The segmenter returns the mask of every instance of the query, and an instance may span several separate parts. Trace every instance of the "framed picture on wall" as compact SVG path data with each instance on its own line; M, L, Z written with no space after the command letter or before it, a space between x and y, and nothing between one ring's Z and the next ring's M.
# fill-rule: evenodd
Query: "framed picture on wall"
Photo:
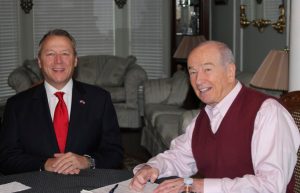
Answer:
M215 5L226 5L228 2L228 0L215 0Z

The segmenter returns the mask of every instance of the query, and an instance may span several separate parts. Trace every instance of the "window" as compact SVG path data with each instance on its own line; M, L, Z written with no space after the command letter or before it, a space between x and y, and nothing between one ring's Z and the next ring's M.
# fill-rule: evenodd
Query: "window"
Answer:
M17 1L5 0L1 0L0 3L0 103L4 103L7 98L16 93L13 89L8 86L7 82L9 73L13 71L19 63L19 50L18 19L18 8L19 2Z
M160 0L131 0L129 13L130 21L130 53L137 57L137 63L143 67L146 71L149 79L168 77L169 59L170 54L165 50L169 50L169 42L164 34L167 34L168 26L165 21L169 21L166 15L168 15L168 10L171 7L165 5L170 1Z
M114 7L113 5L114 1L110 0L68 0L54 0L48 1L44 0L34 1L34 44L35 54L37 54L38 45L40 40L45 33L51 29L57 28L61 28L66 30L72 34L76 40L78 55L107 54L114 54Z

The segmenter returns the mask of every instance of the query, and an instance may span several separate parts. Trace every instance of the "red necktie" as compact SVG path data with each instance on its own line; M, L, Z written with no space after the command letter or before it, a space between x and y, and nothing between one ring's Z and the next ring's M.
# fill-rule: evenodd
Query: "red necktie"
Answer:
M53 122L57 140L60 151L62 154L65 150L66 141L68 130L68 112L67 107L63 99L64 92L56 92L55 95L59 100L57 104L55 109Z

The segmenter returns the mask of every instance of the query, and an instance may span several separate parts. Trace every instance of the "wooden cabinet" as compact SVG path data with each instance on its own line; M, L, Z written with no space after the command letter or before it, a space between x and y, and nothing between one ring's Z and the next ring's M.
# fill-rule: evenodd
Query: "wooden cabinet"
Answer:
M206 39L209 39L209 0L172 0L171 7L172 5L171 14L172 12L171 31L171 75L182 65L182 66L186 65L186 60L179 60L174 58L173 56L179 44L184 36L204 35Z

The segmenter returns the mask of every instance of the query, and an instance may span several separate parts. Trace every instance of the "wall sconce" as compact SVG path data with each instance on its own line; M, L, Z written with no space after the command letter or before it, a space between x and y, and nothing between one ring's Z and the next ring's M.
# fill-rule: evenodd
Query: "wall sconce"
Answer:
M248 26L249 24L250 26L251 20L250 22L247 18L246 11L246 5L240 5L240 25L244 28Z
M272 22L271 20L260 18L262 19L254 19L253 21L249 21L246 14L246 5L240 5L240 25L244 28L248 26L250 24L254 25L253 26L258 28L259 32L263 32L264 28L268 26L268 25L272 25L273 28L279 33L283 33L285 26L285 14L284 5L282 4L280 5L279 6L280 16L279 16L277 21L276 22Z
M128 0L115 0L115 2L119 9L123 8L127 1Z
M29 14L31 9L32 9L33 5L33 1L31 0L21 0L20 3L21 8L24 10L25 14Z
M279 4L279 8L280 14L277 21L271 25L273 26L272 27L280 33L283 33L285 26L286 21L285 16L285 12L283 4L281 4L280 6Z
M259 32L263 32L264 28L271 24L271 20L262 19L262 18L260 19L256 19L252 21L253 26L257 27L259 31Z

